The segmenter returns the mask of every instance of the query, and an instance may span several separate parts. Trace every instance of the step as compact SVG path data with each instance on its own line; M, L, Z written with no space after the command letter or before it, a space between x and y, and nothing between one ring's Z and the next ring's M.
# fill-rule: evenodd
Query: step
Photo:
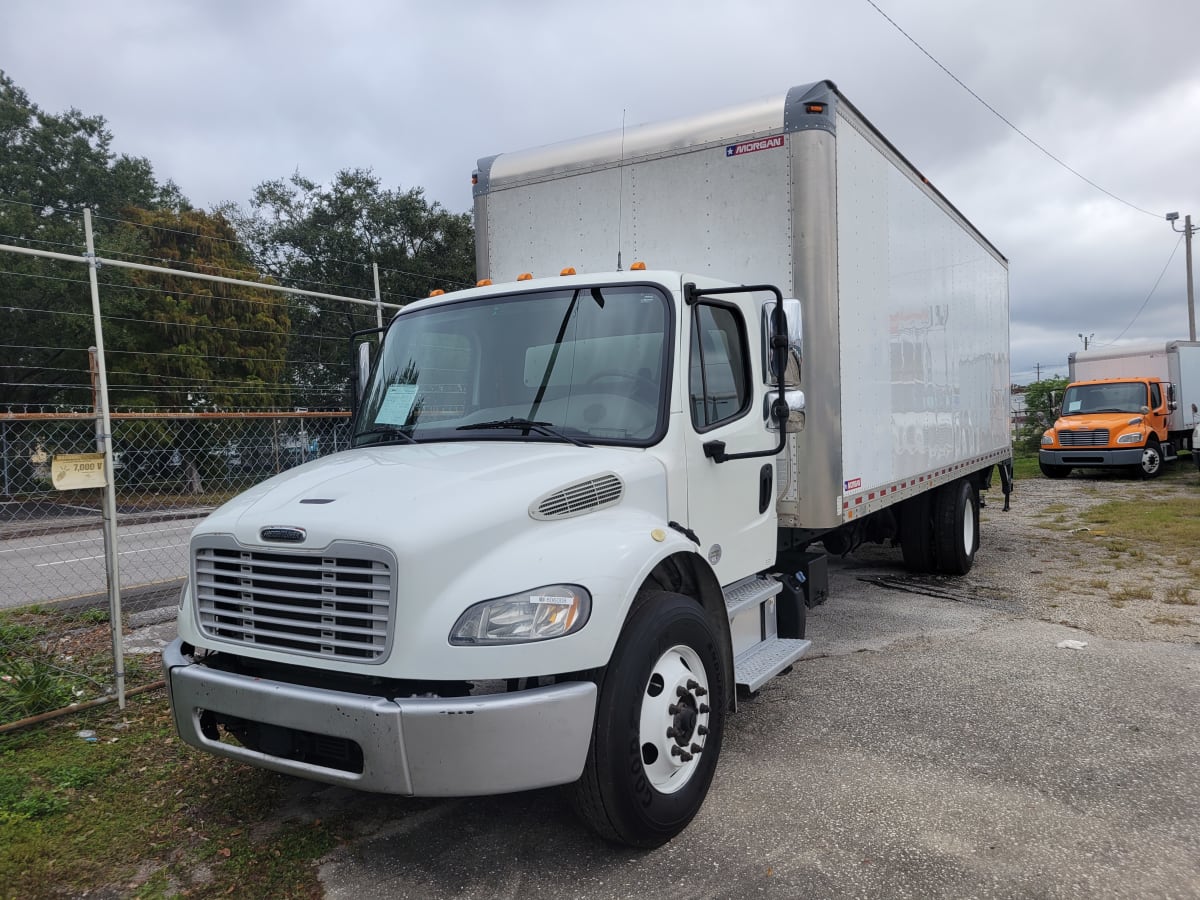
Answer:
M733 584L724 590L725 601L730 622L745 608L759 605L779 593L782 589L782 584L775 579L758 576L752 576Z
M735 676L735 683L754 692L773 677L801 658L811 645L811 641L803 639L771 638L740 655L734 662Z

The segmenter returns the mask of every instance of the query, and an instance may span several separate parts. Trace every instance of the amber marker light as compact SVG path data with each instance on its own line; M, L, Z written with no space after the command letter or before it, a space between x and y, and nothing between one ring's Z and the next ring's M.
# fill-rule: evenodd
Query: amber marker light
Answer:
M429 297L433 297L442 295L446 292L442 289L435 289L429 292Z
M519 274L516 279L518 282L523 281L532 280L533 278L532 273L527 272Z
M560 276L567 276L576 275L577 273L574 267L569 266L564 268L560 272Z
M630 271L645 271L647 267L644 261L635 261L630 267Z
M489 286L493 284L492 280L487 278L477 280L476 286L478 287Z

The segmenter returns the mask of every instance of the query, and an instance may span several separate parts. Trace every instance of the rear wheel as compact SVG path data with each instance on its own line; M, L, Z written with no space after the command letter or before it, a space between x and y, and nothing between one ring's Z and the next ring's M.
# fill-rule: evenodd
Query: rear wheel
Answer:
M978 544L979 502L975 486L965 479L942 486L935 496L935 524L936 556L939 570L947 574L964 575L970 571Z
M575 807L582 817L600 836L615 842L646 848L658 847L683 830L703 805L721 749L728 688L724 681L719 641L698 602L670 592L650 592L640 597L623 629L611 659L602 676L595 728L583 775L575 787Z
M935 566L931 493L927 491L905 501L899 511L899 536L904 563L909 570L916 573L927 573L933 571Z

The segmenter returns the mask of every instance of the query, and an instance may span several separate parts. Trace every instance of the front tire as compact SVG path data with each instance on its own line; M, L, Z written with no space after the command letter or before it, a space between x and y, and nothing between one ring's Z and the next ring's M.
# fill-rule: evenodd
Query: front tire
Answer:
M711 782L722 745L728 690L722 668L720 643L701 606L689 597L657 590L639 596L602 677L594 733L582 777L575 787L575 808L588 825L607 840L646 849L661 846L683 830L701 808Z
M1039 467L1041 472L1045 477L1053 479L1062 479L1067 477L1071 471L1071 467L1046 463L1039 461Z
M1143 450L1141 461L1138 467L1139 472L1144 479L1151 479L1157 477L1161 472L1163 464L1162 452L1159 443L1156 439L1151 438L1146 444Z

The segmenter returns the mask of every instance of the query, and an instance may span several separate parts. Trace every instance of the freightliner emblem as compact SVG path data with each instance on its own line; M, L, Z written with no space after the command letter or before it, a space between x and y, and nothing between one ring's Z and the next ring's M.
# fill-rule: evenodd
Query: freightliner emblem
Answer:
M260 539L264 541L296 543L303 542L306 538L306 529L290 526L269 526L260 529Z

